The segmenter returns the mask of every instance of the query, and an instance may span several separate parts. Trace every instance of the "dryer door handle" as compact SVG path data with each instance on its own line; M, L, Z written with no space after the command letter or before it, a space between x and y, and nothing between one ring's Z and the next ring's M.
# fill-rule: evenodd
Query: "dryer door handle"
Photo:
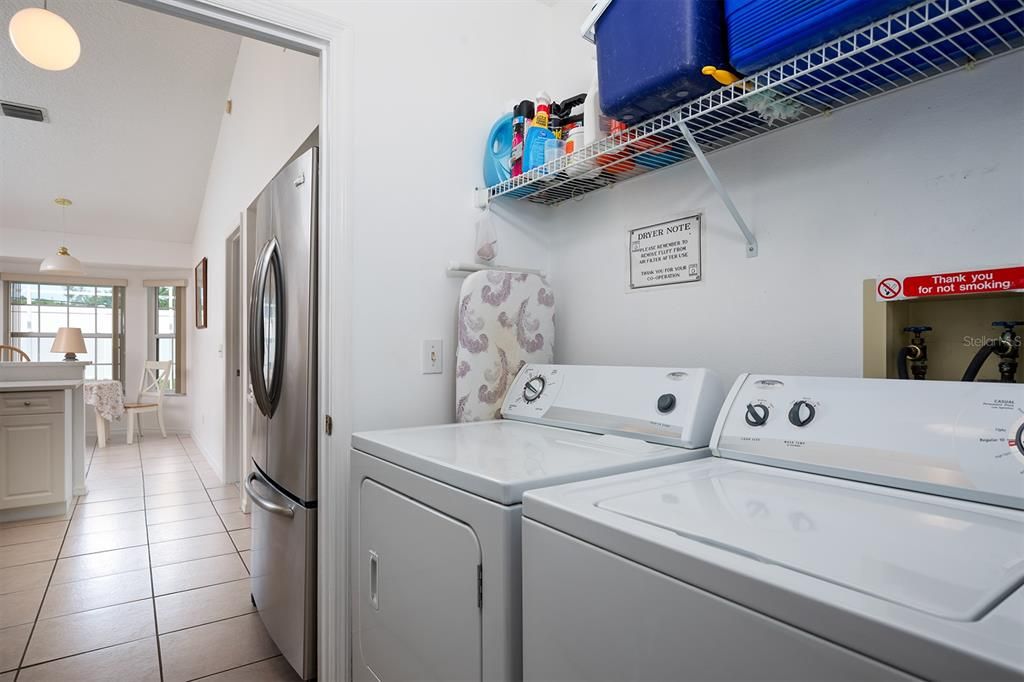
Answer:
M369 587L370 591L369 598L370 602L374 609L379 611L379 579L380 581L379 566L380 562L379 557L375 551L369 549L368 553L369 557Z

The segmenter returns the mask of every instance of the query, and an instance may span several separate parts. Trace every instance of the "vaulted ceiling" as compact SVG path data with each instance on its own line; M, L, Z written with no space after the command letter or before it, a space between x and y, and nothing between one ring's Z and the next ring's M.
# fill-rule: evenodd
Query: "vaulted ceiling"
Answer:
M45 107L49 119L43 124L0 116L0 230L60 230L60 213L52 199L64 195L75 202L66 215L68 233L189 243L196 227L240 41L238 36L112 0L50 0L49 8L69 21L80 37L82 48L80 61L66 72L41 71L18 56L5 30L13 14L22 8L42 4L25 0L0 1L0 100Z

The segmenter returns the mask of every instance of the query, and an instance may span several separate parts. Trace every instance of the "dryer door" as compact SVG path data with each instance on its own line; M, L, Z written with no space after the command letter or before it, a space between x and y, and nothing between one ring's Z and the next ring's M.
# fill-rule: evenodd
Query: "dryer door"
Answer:
M355 631L363 663L378 680L434 680L439 681L479 679L481 675L481 611L478 599L478 568L481 564L481 549L471 527L367 478L361 485L359 503L358 582ZM356 664L355 679L374 679Z

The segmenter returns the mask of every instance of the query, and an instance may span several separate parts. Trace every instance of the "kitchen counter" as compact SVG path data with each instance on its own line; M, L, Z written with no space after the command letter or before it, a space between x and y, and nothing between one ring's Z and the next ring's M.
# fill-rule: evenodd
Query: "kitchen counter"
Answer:
M0 362L0 481L0 522L65 514L76 496L85 495L85 440L84 369L90 362Z

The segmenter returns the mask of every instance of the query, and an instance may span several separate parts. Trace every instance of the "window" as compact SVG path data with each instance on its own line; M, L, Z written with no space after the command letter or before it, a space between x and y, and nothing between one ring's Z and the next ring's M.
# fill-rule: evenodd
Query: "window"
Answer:
M150 297L150 330L149 359L157 361L172 362L168 390L171 393L184 394L184 380L183 343L185 304L185 290L184 286L158 285L149 287Z
M85 369L85 379L112 379L123 381L122 369L124 362L121 340L123 336L123 308L124 288L119 286L106 286L8 281L5 285L8 317L7 342L25 351L33 361L61 361L64 354L49 352L59 327L79 327L82 331L88 350L82 359L92 362Z

